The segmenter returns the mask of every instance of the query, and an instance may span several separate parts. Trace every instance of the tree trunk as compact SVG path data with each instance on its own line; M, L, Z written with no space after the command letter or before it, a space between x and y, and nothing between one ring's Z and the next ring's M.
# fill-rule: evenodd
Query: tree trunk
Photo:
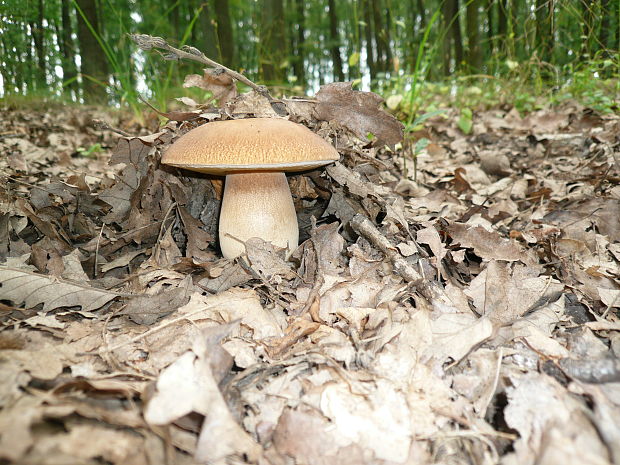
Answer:
M172 29L171 33L173 38L177 40L179 39L180 12L180 4L175 0L169 0L169 3L171 3L171 9L170 7L168 18L170 22L170 25Z
M495 34L497 34L495 30L496 26L494 15L494 6L495 2L492 0L486 0L485 5L485 9L487 13L487 35L486 37L488 45L486 48L486 52L484 56L485 60L492 56L496 48L497 42Z
M234 54L234 40L233 31L229 9L229 4L228 0L215 0L215 13L217 24L217 31L218 41L222 62L226 66L233 69L235 65ZM280 6L282 4L280 0Z
M105 55L99 45L96 38L88 27L87 22L98 35L100 32L98 14L95 0L76 0L78 24L78 37L80 46L81 68L82 81L85 102L102 104L106 102L106 87L108 80L108 66Z
M387 0L387 6L385 9L385 28L383 32L382 37L384 41L386 57L386 64L389 71L397 72L399 65L395 61L391 49L391 41L392 19L392 15L391 13L392 9L390 0Z
M367 63L371 80L375 79L377 74L376 63L374 57L374 48L373 44L372 23L371 7L370 2L373 0L362 0L361 6L363 10L363 15L365 24L364 28L366 48Z
M497 11L498 13L496 38L498 46L498 50L501 50L502 55L506 53L506 49L505 45L508 39L508 0L499 0L497 3ZM501 47L500 44L504 44L504 47Z
M43 27L44 9L43 0L38 0L37 13L37 20L29 22L30 29L31 31L37 58L37 67L34 84L36 89L40 91L46 89L46 67L44 41L44 25Z
M283 0L263 0L262 5L260 27L259 56L261 72L263 80L270 83L280 83L284 81L285 75L282 65L287 55L284 37L284 23Z
M613 14L610 7L610 0L601 0L601 13L602 17L601 22L599 36L599 46L607 49L605 52L608 57L609 55L609 50L614 47L613 40L613 35L610 29L610 18Z
M466 26L468 38L467 63L470 72L479 72L481 67L481 53L479 39L479 0L469 0L466 9Z
M452 53L454 50L455 70L461 66L463 61L463 50L462 39L459 22L458 11L458 0L445 0L442 6L442 10L444 21L444 29L446 30L443 42L443 65L444 75L448 76L451 72Z
M592 41L594 33L594 10L596 7L596 0L591 1L580 1L582 9L582 34L583 38L582 47L580 52L582 59L592 59Z
M64 86L62 91L71 99L76 101L78 97L77 68L75 61L75 46L72 37L72 29L69 5L69 1L61 1L61 30L59 36L59 43L62 56L61 60L62 62Z
M295 45L294 49L295 53L293 64L294 68L294 72L297 79L297 83L305 89L306 88L305 65L305 23L304 4L304 0L295 0L296 19L297 25L296 29L297 33L295 39L294 38Z
M451 26L452 33L454 38L454 44L456 65L458 69L462 64L464 59L463 42L460 25L459 8L459 0L450 0L451 5L452 9L452 14L453 20Z
M216 32L214 13L208 2L203 2L201 5L202 9L199 16L200 32L198 35L198 45L202 51L206 54L206 56L216 61L221 60L218 45L217 30Z
M385 44L382 37L383 29L381 14L381 0L370 0L370 4L372 5L372 15L374 38L376 46L376 67L378 71L386 72L385 49Z
M536 29L537 47L541 59L546 62L550 62L551 60L553 41L553 12L550 0L536 0Z
M330 38L331 44L330 48L333 67L333 80L341 82L345 81L344 77L342 61L339 48L340 44L340 39L338 31L338 21L335 4L335 0L328 0L330 31Z

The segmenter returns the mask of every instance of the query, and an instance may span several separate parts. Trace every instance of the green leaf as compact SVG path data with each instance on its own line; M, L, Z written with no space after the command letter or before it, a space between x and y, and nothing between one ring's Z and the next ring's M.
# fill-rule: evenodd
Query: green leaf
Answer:
M387 107L391 110L396 110L403 99L403 97L401 94L399 94L388 96L385 102Z
M349 57L348 62L349 66L354 67L352 66L356 66L359 62L360 58L360 54L359 52L355 52Z
M426 138L422 138L417 141L416 142L414 148L414 154L417 155L427 147L430 142L430 140Z
M425 113L414 120L411 126L413 127L417 126L421 124L425 121L435 116L440 115L446 112L446 110L444 109L440 109L436 110Z
M473 118L472 120L473 114L470 108L463 108L461 111L460 117L457 123L458 128L465 134L470 134L472 129L473 123Z

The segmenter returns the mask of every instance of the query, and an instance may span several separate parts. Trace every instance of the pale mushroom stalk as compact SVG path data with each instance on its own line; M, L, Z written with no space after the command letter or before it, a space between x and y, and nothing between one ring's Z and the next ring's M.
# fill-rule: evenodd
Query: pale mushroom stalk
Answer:
M240 255L245 252L244 242L253 237L258 237L279 247L286 248L287 258L298 245L299 230L293 201L285 174L281 172L256 172L248 173L227 174L219 221L219 233L220 247L225 258L232 258Z

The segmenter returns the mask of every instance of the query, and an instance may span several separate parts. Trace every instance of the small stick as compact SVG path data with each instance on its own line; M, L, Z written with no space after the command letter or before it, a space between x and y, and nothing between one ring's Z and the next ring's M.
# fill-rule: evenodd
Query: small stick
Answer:
M256 84L243 75L220 64L212 60L202 53L199 49L187 45L180 49L173 47L164 39L160 37L156 37L146 34L130 34L131 39L143 50L147 51L154 48L163 50L168 52L162 56L167 60L176 60L185 59L199 62L227 74L236 80L245 84L267 99L271 104L279 106L284 105L281 101L274 99L266 86ZM282 113L278 109L274 108L280 114Z
M370 241L372 245L376 247L388 257L397 273L406 281L415 284L419 284L423 279L421 275L399 254L395 248L389 241L372 223L368 218L361 214L357 214L351 219L350 224L353 230Z
M96 128L104 130L108 130L118 134L124 137L130 138L134 136L126 132L121 129L113 127L108 123L106 121L97 119L93 119L93 124Z

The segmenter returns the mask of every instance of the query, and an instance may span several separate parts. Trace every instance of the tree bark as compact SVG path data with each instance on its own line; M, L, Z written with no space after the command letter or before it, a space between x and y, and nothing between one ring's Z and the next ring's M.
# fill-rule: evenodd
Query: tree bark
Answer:
M281 66L287 55L284 33L284 21L283 0L263 0L262 5L260 27L259 56L262 77L265 82L276 83L284 82L285 74L284 70Z
M395 63L391 48L391 41L392 19L392 15L391 13L392 9L390 0L385 0L387 1L387 5L385 9L385 27L382 36L382 38L384 41L386 57L386 64L389 71L397 72L398 65Z
M72 38L72 27L68 1L61 1L61 25L59 37L59 43L62 56L61 59L63 71L63 76L64 84L63 91L71 100L77 100L78 95L77 68L75 61L75 45Z
M88 27L87 22L96 33L100 34L99 20L97 8L95 0L76 0L77 8L76 12L78 20L78 36L80 48L82 84L84 93L84 99L86 103L95 103L102 104L106 102L106 86L108 82L108 65L105 55L99 45L96 38Z
M594 11L597 1L581 1L582 13L582 34L583 38L582 47L580 52L582 59L592 59L592 44L594 33Z
M216 22L213 10L208 2L204 2L201 4L202 10L199 16L200 31L198 43L202 51L209 57L216 61L221 62L222 57L221 57L219 52L217 32L215 27Z
M177 4L176 0L169 0L169 3L171 3L171 8L169 11L168 19L169 19L172 30L171 32L173 38L178 39L179 37L180 13L180 4Z
M601 22L599 36L599 42L600 46L606 48L606 55L609 56L609 50L614 48L612 31L610 29L610 17L614 14L610 7L610 0L601 0L601 13L602 17Z
M372 28L372 19L370 2L373 0L362 0L361 4L361 8L363 11L363 15L365 24L364 28L366 48L367 63L371 80L375 80L377 73L376 64L374 56L374 50Z
M505 45L508 37L508 0L499 0L497 3L497 28L496 37L498 48L501 52L501 53L506 54L506 49ZM501 47L500 44L504 44L504 47Z
M222 62L226 66L233 69L235 65L234 44L234 39L228 0L215 0L215 13L217 24L217 31L218 41Z
M331 46L330 48L333 66L333 79L340 82L345 81L344 77L342 61L340 53L340 39L338 31L338 21L335 4L335 0L328 0L330 31L330 36Z
M35 73L35 80L34 84L36 89L40 91L46 89L46 66L44 40L44 25L43 27L44 9L43 0L38 0L37 21L30 21L29 24L33 40L37 58L37 69Z
M304 0L295 0L296 22L297 22L296 29L297 34L294 39L294 48L295 54L293 63L295 75L297 79L297 83L305 89L306 85L305 66L305 23Z
M385 42L382 36L384 32L381 15L381 0L370 0L370 4L372 5L372 14L374 38L376 46L376 66L378 71L385 72L387 67L386 61Z
M444 75L448 76L451 72L452 55L454 57L455 63L455 70L461 66L463 61L463 52L462 37L460 29L458 13L459 9L458 4L458 0L445 0L442 6L442 12L444 20L444 27L446 31L444 36L443 45L443 67Z
M553 41L553 12L550 0L536 0L536 27L537 47L541 59L546 62L550 62L552 53Z
M479 39L479 0L469 0L466 9L466 26L468 38L467 63L470 71L479 72L481 67L481 53Z

